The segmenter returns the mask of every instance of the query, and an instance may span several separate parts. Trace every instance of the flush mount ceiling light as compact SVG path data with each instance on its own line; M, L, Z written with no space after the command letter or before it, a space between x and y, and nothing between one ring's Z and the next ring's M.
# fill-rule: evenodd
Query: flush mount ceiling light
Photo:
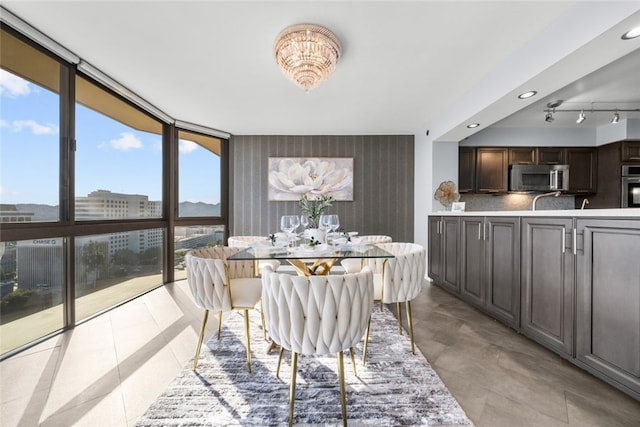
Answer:
M584 111L581 111L579 115L577 121L576 119L576 123L580 124L584 122L586 118L584 114Z
M277 63L285 75L297 85L307 92L319 85L322 81L326 80L335 69L341 56L341 44L335 35L328 29L319 25L311 24L297 24L288 27L281 31L277 37L274 46L274 53Z
M611 121L612 124L617 124L619 121L619 116L618 112L615 112L613 117Z
M518 96L519 99L526 99L535 96L537 93L537 91L530 91L523 93Z
M475 128L479 126L481 124L477 123L472 123L466 126L468 128Z
M640 36L640 26L632 29L623 34L621 37L624 40L628 40L636 38Z

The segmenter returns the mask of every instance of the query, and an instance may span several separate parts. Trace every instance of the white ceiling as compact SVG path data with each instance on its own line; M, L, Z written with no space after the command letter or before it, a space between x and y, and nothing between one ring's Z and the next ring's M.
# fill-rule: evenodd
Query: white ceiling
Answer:
M558 95L567 101L621 101L624 96L640 103L639 63L640 39L620 41L621 33L640 24L640 1L253 1L22 1L0 1L2 6L175 119L190 122L236 134L267 134L300 135L323 134L418 134L430 129L432 138L456 142L530 105L535 110L498 124L502 126L545 126L539 103L546 104L555 92L578 80ZM275 37L284 27L305 21L329 27L341 41L344 52L335 74L308 94L286 79L277 67L271 51ZM635 50L639 50L626 65L624 75L636 77L631 88L621 74L612 79L593 79L587 88L578 79ZM538 96L524 102L515 96L527 90L538 90ZM465 127L471 121L482 125L473 131Z

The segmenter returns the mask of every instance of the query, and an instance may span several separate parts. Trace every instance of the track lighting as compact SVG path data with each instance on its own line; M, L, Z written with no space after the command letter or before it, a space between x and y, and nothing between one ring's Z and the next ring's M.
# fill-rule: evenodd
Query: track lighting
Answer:
M554 121L553 113L552 112L548 112L546 115L545 120L546 122L551 123Z
M617 124L619 121L619 116L618 112L615 112L613 117L611 121L612 124Z
M582 110L579 115L577 121L576 119L576 123L580 124L584 122L586 118L584 114L584 111Z

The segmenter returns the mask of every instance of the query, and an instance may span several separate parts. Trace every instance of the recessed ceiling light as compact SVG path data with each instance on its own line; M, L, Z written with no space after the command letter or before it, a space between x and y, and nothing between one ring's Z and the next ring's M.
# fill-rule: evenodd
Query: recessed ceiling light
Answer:
M475 128L481 125L478 123L473 123L468 125L467 124L467 128Z
M518 96L519 99L526 99L535 96L537 93L537 91L530 91L523 93Z
M636 38L640 36L640 26L638 26L628 31L620 37L624 40L628 40Z

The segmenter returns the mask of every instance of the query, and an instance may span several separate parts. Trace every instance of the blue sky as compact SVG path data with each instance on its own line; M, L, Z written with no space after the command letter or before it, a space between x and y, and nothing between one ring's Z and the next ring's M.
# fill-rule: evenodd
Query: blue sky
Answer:
M0 203L10 204L25 203L58 204L59 158L59 95L0 69ZM102 189L120 193L148 195L150 200L161 200L162 159L161 144L161 135L138 131L76 103L76 196L85 196L92 191ZM219 176L219 163L214 155L193 142L181 140L179 150L181 188L180 201L218 203L220 199L220 185L213 185ZM203 181L212 184L202 185Z

